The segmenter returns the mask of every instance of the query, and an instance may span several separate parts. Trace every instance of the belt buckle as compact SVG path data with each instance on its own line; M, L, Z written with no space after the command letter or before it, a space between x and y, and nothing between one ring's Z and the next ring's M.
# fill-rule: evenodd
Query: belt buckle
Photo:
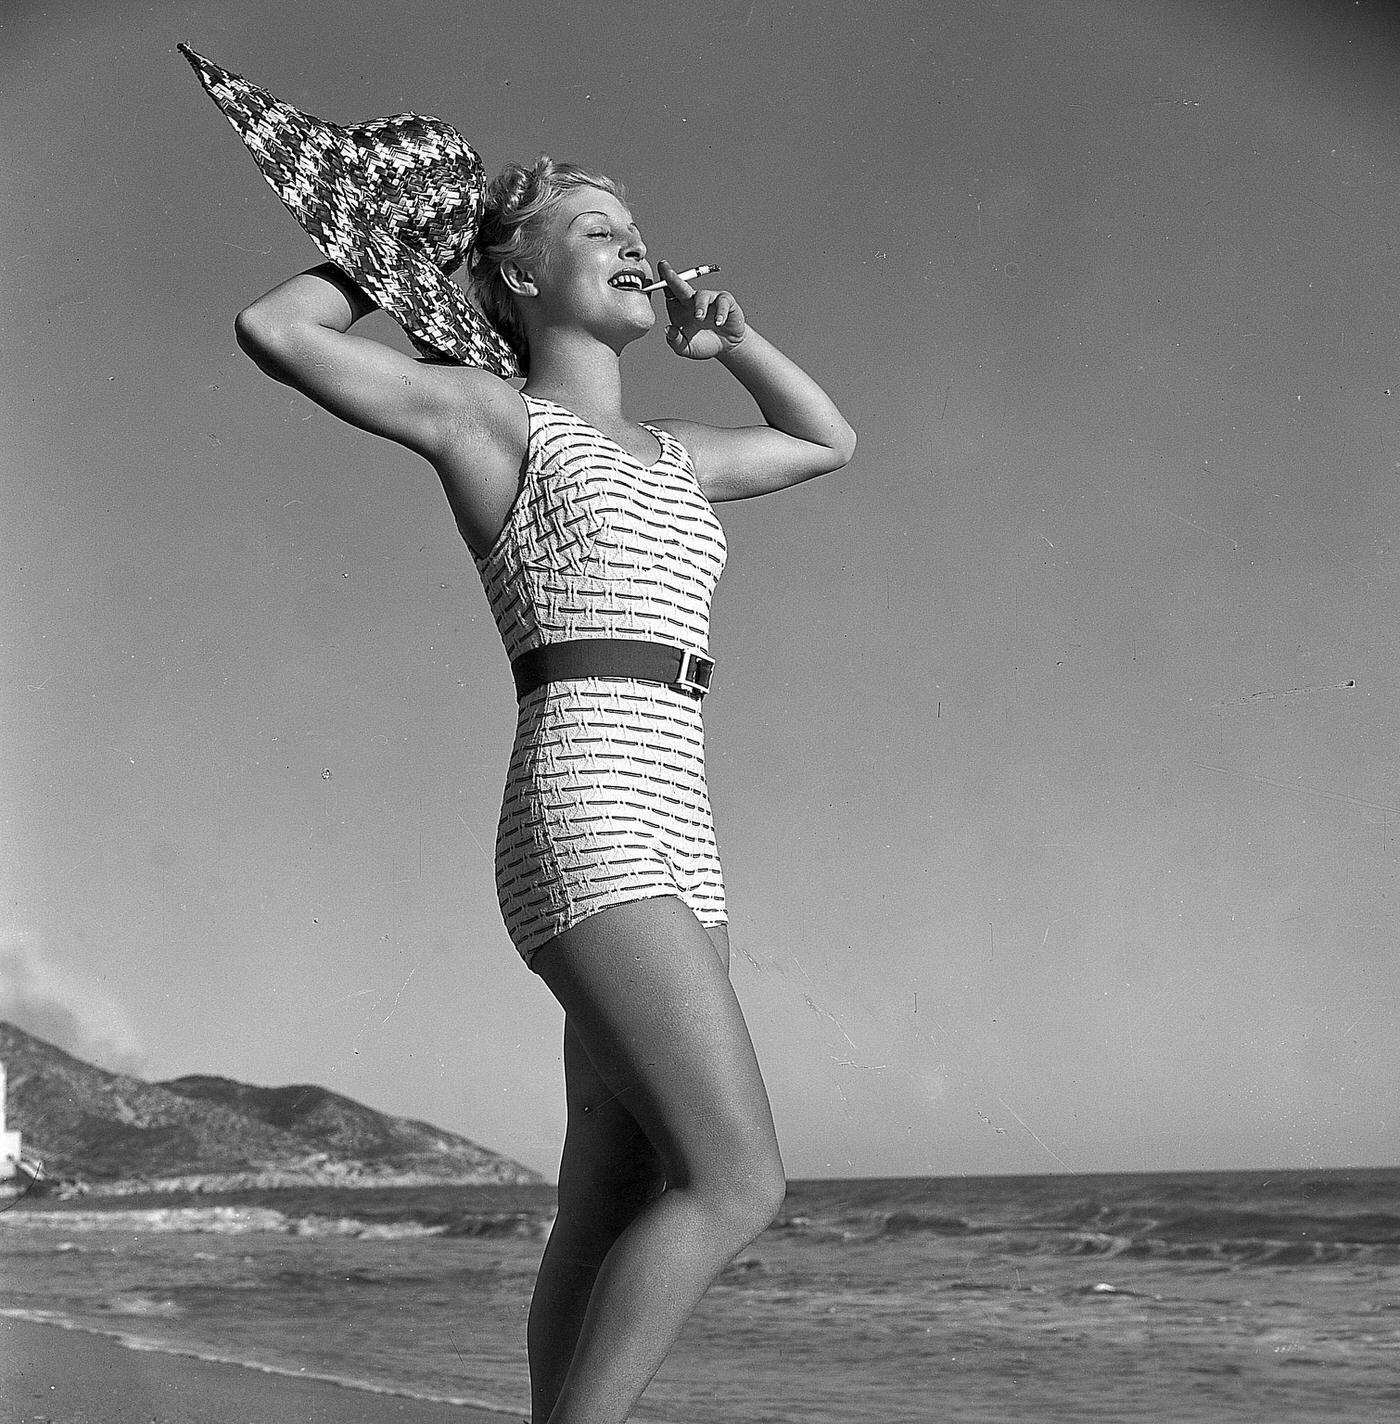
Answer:
M698 698L702 698L710 688L714 667L714 659L705 654L691 649L682 649L679 669L673 686L688 692Z

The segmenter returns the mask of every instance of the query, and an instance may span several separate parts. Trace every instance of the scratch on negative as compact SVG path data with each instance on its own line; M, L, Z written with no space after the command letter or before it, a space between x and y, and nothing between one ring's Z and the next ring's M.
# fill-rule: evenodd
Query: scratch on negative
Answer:
M362 998L375 992L372 988L358 990L326 1002L322 1007L327 1008L346 1003L358 998Z
M803 992L802 997L808 1008L820 1018L828 1021L834 1026L854 1054L861 1051L851 1038L838 1018L818 1005L809 993ZM833 1060L840 1066L863 1068L873 1071L881 1071L888 1066L863 1063L848 1059L838 1059ZM800 959L793 955L793 962L803 979L810 985L812 981Z
M1239 551L1239 542L1229 535L1219 532L1183 516L1178 515L1171 511L1153 504L1151 507L1170 518L1184 524L1210 536L1228 542L1234 550Z
M1046 1153L1067 1172L1071 1170L1066 1162L1045 1143L1013 1108L997 1095L997 1101L1021 1126Z
M411 969L396 994L392 1005L382 1022L387 1023L397 1009L403 995L421 963L421 958Z
M1202 769L1264 784L1296 793L1332 800L1366 809L1380 810L1385 813L1400 815L1400 808L1319 788L1294 783L1258 774L1241 772L1201 762L1191 763Z
M1223 700L1211 705L1218 707L1248 705L1254 702L1282 697L1297 696L1323 691L1355 690L1357 684L1355 679L1348 679L1337 683L1282 689L1267 689L1256 692L1245 697L1227 701Z
M476 846L482 851L483 855L487 854L486 849L479 838L476 833L460 812L456 812L457 818L468 832Z
M820 1007L809 994L803 993L803 999L809 1009L820 1018L830 1022L836 1029L853 1053L861 1052L839 1020L834 1015ZM865 1063L851 1058L834 1057L833 1061L839 1066L857 1068L873 1071L883 1071L890 1065Z
M747 947L740 945L734 950L752 969L761 974L765 972L765 967Z
M820 1018L830 1022L837 1030L850 1048L854 1051L858 1051L857 1046L851 1039L840 1022L834 1015L818 1006L809 994L804 994L803 999L810 1010Z

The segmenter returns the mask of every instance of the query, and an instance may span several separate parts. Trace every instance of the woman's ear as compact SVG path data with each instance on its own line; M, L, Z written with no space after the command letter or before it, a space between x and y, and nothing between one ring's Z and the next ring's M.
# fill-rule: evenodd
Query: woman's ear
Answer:
M510 291L517 296L538 296L538 290L535 279L516 262L512 260L503 264L500 269L502 278Z

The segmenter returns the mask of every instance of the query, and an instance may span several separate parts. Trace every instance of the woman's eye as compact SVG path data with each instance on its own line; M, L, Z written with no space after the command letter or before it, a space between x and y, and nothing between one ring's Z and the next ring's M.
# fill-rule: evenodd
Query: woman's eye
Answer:
M612 234L607 230L598 229L590 232L589 236L596 237L611 238Z

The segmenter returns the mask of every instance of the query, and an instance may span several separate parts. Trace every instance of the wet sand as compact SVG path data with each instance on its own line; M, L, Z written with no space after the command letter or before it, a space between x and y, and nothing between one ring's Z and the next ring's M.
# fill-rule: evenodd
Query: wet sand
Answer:
M0 1414L7 1424L518 1424L524 1416L367 1391L331 1382L270 1373L235 1365L127 1347L105 1336L12 1318L0 1318Z

